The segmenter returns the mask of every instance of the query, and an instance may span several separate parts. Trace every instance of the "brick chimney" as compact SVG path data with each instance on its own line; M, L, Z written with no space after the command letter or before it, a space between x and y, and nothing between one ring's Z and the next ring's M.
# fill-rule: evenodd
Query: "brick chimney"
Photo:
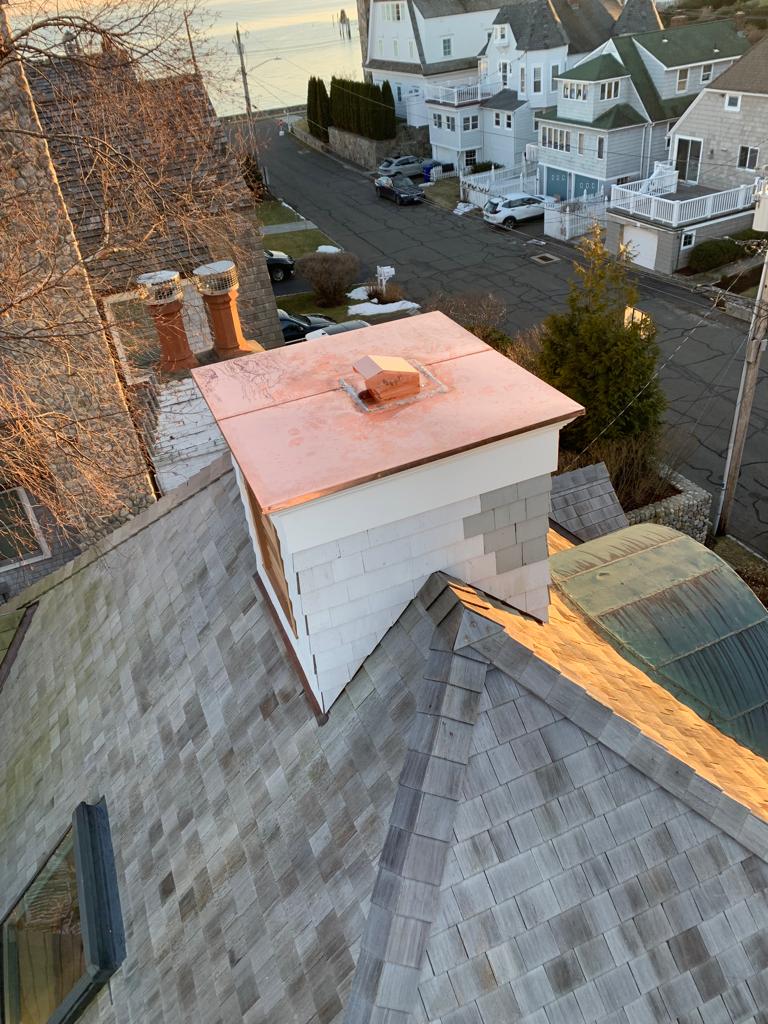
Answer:
M161 354L159 368L162 372L177 372L198 366L197 359L191 350L183 321L182 312L183 293L179 273L175 271L164 270L140 275L136 278L141 296L147 304L155 323L160 344Z
M261 345L246 341L243 337L237 304L237 297L239 286L237 271L234 262L227 260L222 260L200 266L193 271L195 284L204 301L217 355L223 360L263 350Z
M232 452L262 583L304 673L306 685L319 711L325 713L361 664L430 574L441 569L543 619L547 616L549 574L547 545L550 475L557 465L559 430L583 412L580 406L498 353L440 313L430 313L194 370L193 374Z

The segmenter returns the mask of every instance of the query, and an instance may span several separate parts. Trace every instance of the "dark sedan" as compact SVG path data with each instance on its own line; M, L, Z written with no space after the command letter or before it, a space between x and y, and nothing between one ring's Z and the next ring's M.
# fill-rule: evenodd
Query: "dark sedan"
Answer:
M421 203L425 197L423 191L408 178L401 174L390 176L381 176L375 180L376 194L381 198L386 198L395 202L399 205Z
M331 318L319 315L290 314L284 310L278 308L278 316L285 344L290 344L304 340L307 333L332 325L336 322Z
M270 250L264 250L269 273L272 281L278 283L283 281L293 276L295 272L295 260L290 256L282 251Z

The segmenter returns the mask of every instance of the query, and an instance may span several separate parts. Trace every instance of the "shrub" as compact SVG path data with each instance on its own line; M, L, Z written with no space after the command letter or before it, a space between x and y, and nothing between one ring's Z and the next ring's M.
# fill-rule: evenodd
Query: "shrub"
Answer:
M386 285L385 289L382 289L377 280L372 280L365 285L369 301L376 301L380 303L391 303L401 301L404 297L402 290L396 283L390 281Z
M386 91L380 86L369 82L362 82L334 77L331 82L330 101L330 123L338 128L376 140L381 140L394 137L396 129L394 102L391 89L388 85Z
M606 251L600 227L596 226L577 246L584 262L574 263L575 276L571 281L566 312L549 316L542 326L540 371L545 380L584 406L586 414L564 429L561 436L564 447L577 452L598 438L612 439L625 437L644 438L652 449L660 435L664 398L655 372L658 350L655 339L656 329L650 318L626 320L626 309L636 305L637 291L628 278L625 261L616 259Z
M688 266L696 273L707 271L742 258L745 254L744 248L731 238L718 238L704 241L695 246L690 252Z
M423 306L424 311L440 311L468 330L480 337L480 331L486 331L490 328L503 332L507 317L507 309L503 300L496 293L469 292L465 293L439 292L430 297Z
M299 271L311 283L318 305L325 307L330 307L342 304L346 301L347 292L352 288L359 270L359 261L354 255L345 252L333 253L316 253L303 256L298 262Z

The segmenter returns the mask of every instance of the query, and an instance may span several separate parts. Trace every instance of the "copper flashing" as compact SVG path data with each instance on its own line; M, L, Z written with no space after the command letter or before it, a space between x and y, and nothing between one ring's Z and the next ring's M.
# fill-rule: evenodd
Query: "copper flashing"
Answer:
M430 313L197 369L193 374L263 512L270 513L510 437L571 420L583 413L582 407L498 353L441 313ZM421 371L423 386L418 396L375 405L375 415L367 415L361 404L350 401L349 390L365 391L366 379L350 370L373 351L384 357L402 358Z

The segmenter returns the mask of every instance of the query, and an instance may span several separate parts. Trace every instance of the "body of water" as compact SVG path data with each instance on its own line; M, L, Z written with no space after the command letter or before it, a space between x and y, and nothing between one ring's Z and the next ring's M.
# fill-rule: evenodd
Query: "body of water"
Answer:
M341 37L338 18L343 6L329 6L326 0L232 0L223 4L208 0L207 5L216 18L213 29L207 33L219 54L209 88L217 112L221 115L244 112L245 108L235 36L235 25L239 23L245 55L251 101L254 108L263 110L306 102L307 82L312 75L329 80L334 75L362 79L361 53L356 20L351 21L352 38ZM347 16L357 18L355 5L346 7Z

